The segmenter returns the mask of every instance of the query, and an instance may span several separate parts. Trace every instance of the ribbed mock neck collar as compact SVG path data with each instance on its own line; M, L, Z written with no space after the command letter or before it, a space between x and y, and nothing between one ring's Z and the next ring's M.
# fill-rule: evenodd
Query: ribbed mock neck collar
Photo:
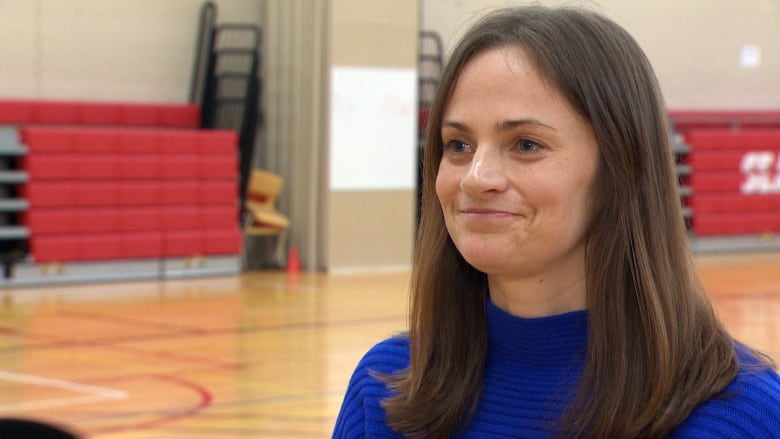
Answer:
M486 305L488 329L488 360L506 364L524 365L530 367L556 368L560 367L569 368L575 365L581 365L585 357L587 338L587 312L583 310L556 315L537 318L525 318L514 316L497 307L489 298Z

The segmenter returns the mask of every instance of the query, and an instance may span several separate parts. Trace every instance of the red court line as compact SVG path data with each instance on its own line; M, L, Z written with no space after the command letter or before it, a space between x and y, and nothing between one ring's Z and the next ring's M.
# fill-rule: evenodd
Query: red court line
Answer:
M8 327L0 327L0 335L10 336L12 337L25 335L17 329L16 328Z
M241 413L211 413L207 412L202 414L198 419L223 421L226 420L256 420L261 419L282 422L306 422L310 423L331 421L331 416L305 416L281 415L272 415L265 412L247 412L244 404L239 404L243 401L237 401L233 403L217 404L211 406L215 409L222 409L229 408L233 405L240 405ZM337 396L343 397L343 392L339 392Z
M101 428L90 431L90 434L102 434L149 429L157 427L181 420L193 417L211 405L214 397L208 389L194 382L177 377L168 375L152 374L124 376L118 381L149 377L162 381L166 381L191 390L198 396L198 402L192 406L182 409L171 409L169 413L161 415L159 419L154 419L150 421L141 422L124 425L119 425Z
M25 332L13 327L0 327L0 333L6 336L11 337L16 337L21 338L26 340L29 339L39 339L48 341L53 340L59 342L67 340L71 340L58 336L54 335ZM27 348L32 345L23 345L22 347ZM0 349L0 354L2 354L2 351L6 349ZM4 347L8 349L8 346Z

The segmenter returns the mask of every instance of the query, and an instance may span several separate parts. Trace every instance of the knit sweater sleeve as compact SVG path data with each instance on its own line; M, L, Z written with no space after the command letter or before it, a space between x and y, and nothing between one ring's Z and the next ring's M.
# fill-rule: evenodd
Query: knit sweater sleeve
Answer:
M385 413L380 402L391 394L385 383L377 378L376 374L391 374L408 367L409 361L408 339L401 337L395 337L379 343L366 353L355 369L348 385L334 429L332 437L336 439L371 438L400 438L403 437L391 431L386 422Z
M695 409L689 417L669 438L676 439L698 438L727 439L780 439L780 376L774 370L758 365L757 360L742 347L738 346L737 350L742 366L736 378L721 394L711 399Z

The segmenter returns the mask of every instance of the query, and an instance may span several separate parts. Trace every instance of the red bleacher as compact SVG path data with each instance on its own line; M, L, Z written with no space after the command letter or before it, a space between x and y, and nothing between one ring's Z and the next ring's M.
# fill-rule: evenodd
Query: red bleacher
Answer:
M674 130L685 137L692 130L726 129L730 130L755 129L775 129L780 128L780 111L772 110L689 110L679 109L669 111L668 116Z
M709 235L772 234L780 232L780 112L752 112L743 115L739 122L724 123L705 118L697 123L689 122L682 130L683 140L690 148L690 152L683 161L691 167L691 174L684 179L693 192L686 202L693 211L691 223L693 232L698 235ZM691 121L695 119L691 114L685 120Z
M237 134L231 131L198 130L200 114L197 105L143 104L0 100L0 124L18 125L22 142L29 152L18 160L18 167L27 173L28 181L18 186L19 196L27 200L30 209L19 215L20 224L28 226L30 254L35 262L99 261L121 259L181 257L240 254L241 234L238 223L238 182Z
M200 121L200 110L197 105L185 104L159 104L99 102L1 99L0 104L0 124L13 125L43 124L50 125L118 126L137 127L141 126L160 127L198 128Z
M60 180L40 181L36 180L21 186L21 192L33 208L43 208L72 206L83 207L116 206L197 205L234 204L238 195L235 183L227 180L192 181L175 181L169 180L152 182L148 181L100 181L98 185L91 181L64 181Z
M237 254L235 243L240 239L240 232L236 230L201 230L199 231L179 231L167 233L152 232L120 233L91 233L72 236L66 235L34 236L30 240L37 253L46 255L46 262L90 261L107 260L160 258L169 257L189 257L195 255Z
M780 146L780 129L753 129L743 128L738 130L722 129L707 129L693 130L689 132L686 137L687 142L692 145L696 145L699 149L714 150L736 150L741 151L747 149L778 149Z

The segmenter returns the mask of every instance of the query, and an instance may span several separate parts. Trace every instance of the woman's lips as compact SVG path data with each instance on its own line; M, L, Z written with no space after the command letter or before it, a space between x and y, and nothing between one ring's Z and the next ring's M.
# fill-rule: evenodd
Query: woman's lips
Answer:
M481 215L488 216L514 216L518 215L512 212L500 209L486 208L467 208L459 210L463 214L479 216Z

